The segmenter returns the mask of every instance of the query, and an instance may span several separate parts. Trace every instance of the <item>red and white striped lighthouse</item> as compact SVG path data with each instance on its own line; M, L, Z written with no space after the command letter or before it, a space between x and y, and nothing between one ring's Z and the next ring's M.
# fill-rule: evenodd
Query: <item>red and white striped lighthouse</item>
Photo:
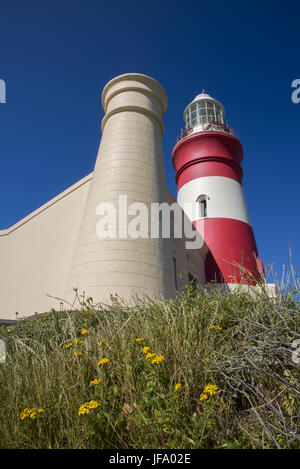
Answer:
M259 274L264 271L259 257L246 203L242 181L243 174L241 164L243 157L243 151L241 143L234 133L224 122L224 109L221 103L202 91L187 107L184 112L184 117L186 128L173 151L173 164L176 170L176 181L178 185L178 201L204 240L208 248L208 252L205 261L206 282L227 283L242 283L255 285L261 278Z

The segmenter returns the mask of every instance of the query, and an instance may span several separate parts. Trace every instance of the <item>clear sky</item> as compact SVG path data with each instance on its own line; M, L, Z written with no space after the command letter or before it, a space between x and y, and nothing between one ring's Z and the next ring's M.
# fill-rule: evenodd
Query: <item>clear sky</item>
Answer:
M167 182L172 193L176 196L176 187L171 159L172 150L183 123L183 109L203 89L224 104L229 123L236 131L244 146L244 183L249 210L260 254L265 264L273 263L279 272L289 261L288 241L292 246L294 267L300 271L299 173L300 169L300 104L293 104L291 82L300 77L300 1L198 1L66 0L0 0L0 78L6 81L8 102L0 104L1 212L0 229L7 228L92 171L95 161L101 135L100 123L103 116L100 97L103 87L112 77L129 72L145 73L158 80L165 87L169 100L169 107L164 118L165 132L163 143Z

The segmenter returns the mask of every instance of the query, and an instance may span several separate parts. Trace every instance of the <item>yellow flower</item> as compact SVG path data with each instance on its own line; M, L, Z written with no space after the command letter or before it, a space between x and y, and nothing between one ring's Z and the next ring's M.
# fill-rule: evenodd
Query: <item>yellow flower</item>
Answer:
M91 400L89 403L88 407L90 408L88 409L93 409L99 407L100 405L100 403L94 400Z
M73 354L74 357L78 357L84 355L80 352L76 352L76 350Z
M162 355L157 355L151 362L152 364L157 363L157 364L160 363L164 360L164 356Z
M83 343L83 340L80 338L77 339L73 342L78 344L79 344L79 345Z
M136 338L135 340L136 342L140 342L144 341L144 338Z
M81 330L81 335L89 334L90 331L85 329Z
M23 420L27 417L28 417L30 413L30 409L29 408L25 408L21 413L20 416L21 420Z
M101 345L106 342L106 339L104 339L100 340L101 341L97 344Z
M96 386L101 382L101 378L97 379L97 378L93 380L92 380L89 385L90 386Z
M215 395L217 390L218 390L218 386L216 385L209 384L204 388L203 392L206 393L210 394L211 395Z
M80 406L78 413L78 415L88 414L90 409L95 409L100 406L100 403L94 400L90 400L92 401L86 402Z
M175 390L176 391L180 389L182 385L181 383L177 383L174 388Z
M88 403L84 403L84 404L80 406L78 413L78 415L88 414L89 412L89 408L87 406Z
M110 362L110 359L108 358L102 358L98 363L98 365L102 365Z
M220 330L221 332L222 328L216 325L212 324L209 326L209 330L212 329Z
M153 357L157 354L148 352L146 356L146 359L154 358Z
M215 395L217 390L219 389L217 385L209 384L207 385L206 385L204 389L202 394L200 396L200 401L208 399L208 395L212 395L211 396Z
M148 354L147 353L150 349L150 347L146 346L144 347L143 347L142 351L144 354Z
M46 412L44 410L40 408L41 409L33 408L26 408L21 412L20 416L21 420L25 420L24 419L29 417L30 418L33 420L36 419L37 412L38 413L42 413Z
M71 342L67 344L66 343L65 348L68 348L72 346L74 344Z

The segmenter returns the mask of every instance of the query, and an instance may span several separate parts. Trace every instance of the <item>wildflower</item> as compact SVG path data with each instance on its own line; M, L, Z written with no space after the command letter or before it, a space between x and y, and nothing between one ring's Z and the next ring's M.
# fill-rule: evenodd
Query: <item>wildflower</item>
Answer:
M27 418L31 418L32 420L36 419L37 413L43 413L45 412L44 409L40 408L41 409L33 408L26 408L21 412L20 416L21 420L23 420Z
M157 355L151 362L152 364L157 363L157 364L161 363L164 359L164 356L162 355Z
M106 339L104 339L100 340L101 341L97 344L101 345L106 342Z
M217 385L209 384L204 388L204 389L200 396L200 401L208 399L208 395L212 395L211 396L215 395L217 390L219 389Z
M74 344L71 342L65 345L65 347L66 349L72 346Z
M88 414L91 409L95 409L99 407L100 405L101 404L97 401L93 400L86 402L80 406L78 413L78 415Z
M177 383L174 388L175 391L179 390L181 388L182 384L181 383Z
M211 324L208 329L211 330L211 329L215 329L221 331L222 329L222 328L216 325L212 324Z
M90 386L96 386L101 382L101 378L97 379L97 378L93 380L92 380L89 385Z
M20 413L20 417L22 421L23 420L28 417L30 413L30 409L26 408Z
M84 404L80 406L78 413L78 415L88 414L89 412L89 408L87 406L88 403L84 403Z
M148 354L147 353L150 349L150 347L146 346L144 347L143 347L142 351L144 354Z
M89 334L90 331L85 329L84 329L82 330L81 331L81 335L84 335Z
M144 338L136 338L135 341L138 342L143 342L144 340Z
M79 344L79 345L83 343L83 340L79 338L77 339L73 342L78 344Z
M91 400L89 403L89 409L93 409L98 407L100 404L100 403L94 400Z
M153 357L157 354L148 352L146 356L146 359L154 358Z
M76 352L76 350L73 354L74 357L78 357L84 355L80 352Z
M218 391L218 386L216 385L209 384L204 388L203 392L206 393L210 394L211 396L216 394L217 389Z
M108 358L102 358L98 363L99 366L110 362L110 359Z

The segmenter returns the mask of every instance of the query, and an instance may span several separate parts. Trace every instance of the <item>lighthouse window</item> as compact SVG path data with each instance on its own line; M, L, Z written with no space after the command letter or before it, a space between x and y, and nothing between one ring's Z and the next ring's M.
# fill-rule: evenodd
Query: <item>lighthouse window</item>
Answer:
M204 195L200 195L197 199L197 201L199 205L199 218L203 218L207 217L207 197Z

